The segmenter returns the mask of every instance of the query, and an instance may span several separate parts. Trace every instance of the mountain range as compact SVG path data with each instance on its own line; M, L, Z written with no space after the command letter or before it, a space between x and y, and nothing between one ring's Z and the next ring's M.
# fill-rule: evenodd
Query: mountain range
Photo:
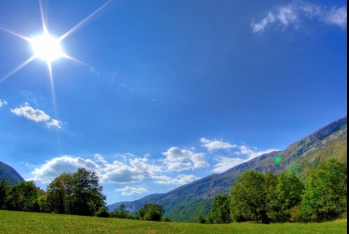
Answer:
M4 178L8 184L12 185L20 182L24 180L18 172L10 166L0 161L0 180L1 182Z
M305 178L309 170L316 169L320 161L336 158L342 162L347 162L347 115L327 125L287 147L284 151L277 151L265 154L246 162L236 166L220 174L213 174L185 185L163 194L152 194L135 201L119 202L107 206L109 211L113 211L123 203L130 212L134 212L147 203L154 203L162 205L165 211L165 215L175 221L196 222L199 215L205 216L210 210L213 197L219 194L229 194L232 184L240 174L247 170L252 170L264 173L270 171L275 174L287 171L294 173L301 179Z

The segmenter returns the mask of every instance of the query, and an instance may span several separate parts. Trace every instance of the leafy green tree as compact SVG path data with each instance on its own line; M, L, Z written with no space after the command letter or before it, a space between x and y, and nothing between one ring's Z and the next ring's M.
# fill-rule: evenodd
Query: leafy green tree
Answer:
M47 205L50 210L57 213L75 214L82 215L94 215L99 208L105 206L105 201L106 197L102 193L103 187L99 185L99 181L97 176L95 172L88 171L84 168L79 168L77 172L72 174L68 173L64 173L56 178L48 185L47 190Z
M38 189L33 181L23 181L21 182L16 184L8 187L6 191L6 201L5 201L7 210L8 209L15 210L34 211L38 211L39 210L38 199Z
M72 186L71 182L72 174L68 173L64 173L54 179L47 187L46 191L47 193L46 197L47 207L49 211L56 213L69 213L69 207L67 203L67 197L71 196L72 192Z
M290 213L290 209L299 205L301 201L301 196L303 192L304 188L303 183L293 174L287 175L283 173L277 176L277 183L276 187L274 191L269 193L272 196L268 200L268 216L271 220L280 222L290 221L291 214ZM295 209L292 210L295 211Z
M310 172L304 183L305 187L305 191L302 196L301 209L304 220L309 221L318 221L332 220L338 218L343 213L347 211L347 163L344 164L335 159L333 159L321 163L316 170Z
M141 207L136 214L137 218L145 220L157 221L161 221L164 211L161 205L158 204L148 203Z
M224 223L229 223L232 221L230 217L230 206L231 198L225 194L220 194L216 196L215 196L213 201L211 210L208 215L208 219L210 220L210 223L215 223L219 224Z
M0 183L0 209L2 209L6 208L5 203L6 205L6 193L8 186L5 179L3 179Z
M269 193L275 185L275 179L271 173L266 176L259 172L251 171L246 171L241 174L233 184L231 191L232 198L231 201L231 213L233 221L260 221L263 223L269 223L269 219L267 214L268 210L268 197L270 197Z

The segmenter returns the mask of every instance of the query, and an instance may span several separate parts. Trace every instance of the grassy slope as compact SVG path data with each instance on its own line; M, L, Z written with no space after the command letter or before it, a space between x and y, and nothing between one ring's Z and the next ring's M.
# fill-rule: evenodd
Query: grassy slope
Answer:
M120 219L110 218L103 218L80 216L75 216L25 212L8 211L0 210L0 221L1 233L140 233L144 234L149 233L198 233L202 234L207 233L216 233L214 234L224 233L291 233L299 234L304 233L346 233L347 227L346 220L340 220L332 222L303 224L297 223L291 224L287 223L283 224L272 224L268 225L251 223L213 224L181 223L170 223Z

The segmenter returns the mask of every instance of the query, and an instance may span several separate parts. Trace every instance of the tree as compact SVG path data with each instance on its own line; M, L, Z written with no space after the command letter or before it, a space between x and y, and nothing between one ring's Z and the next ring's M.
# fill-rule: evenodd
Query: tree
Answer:
M246 171L241 174L233 184L231 191L232 198L231 201L231 209L232 219L235 221L260 221L263 223L269 223L269 219L267 214L268 210L268 203L269 197L272 197L270 193L273 189L275 185L275 176L270 172L265 177L262 173L253 171Z
M268 216L271 220L276 221L282 221L280 222L290 221L291 214L290 212L291 208L296 207L300 204L301 200L301 196L303 192L304 188L303 183L293 174L286 175L282 173L277 176L277 183L276 187L274 191L269 193L273 195L268 199ZM296 208L292 209L295 211Z
M136 214L137 218L145 220L157 221L161 221L164 211L161 205L158 204L148 203L141 207Z
M77 172L72 174L68 173L64 173L56 178L48 185L47 190L47 204L50 210L57 213L75 214L82 215L94 215L99 208L105 206L105 201L106 197L102 193L103 187L99 185L99 181L97 176L95 172L88 171L84 168L79 168Z
M0 209L4 209L5 208L6 200L6 193L8 186L5 179L3 179L0 183Z
M6 197L5 201L7 210L8 209L15 210L34 211L38 211L39 210L38 199L38 189L33 181L23 181L19 183L8 187L6 191Z
M225 194L220 194L216 196L215 195L212 205L212 207L208 215L208 220L210 220L210 223L219 223L217 224L225 223L229 223L232 221L230 217L230 206L231 198Z
M347 163L343 164L334 158L328 161L320 163L319 167L315 170L310 172L304 183L305 187L305 191L302 196L301 209L304 220L309 221L316 221L318 222L328 220L332 220L338 218L342 213L346 212L347 202Z

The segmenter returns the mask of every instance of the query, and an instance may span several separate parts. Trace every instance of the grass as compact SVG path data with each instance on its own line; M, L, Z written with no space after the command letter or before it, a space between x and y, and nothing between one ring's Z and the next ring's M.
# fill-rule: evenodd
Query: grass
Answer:
M176 222L157 222L134 220L119 219L113 218L103 218L80 216L52 214L12 211L0 210L0 233L80 233L138 233L145 234L150 233L154 234L159 233L198 233L202 234L209 233L221 234L230 233L278 233L293 233L297 234L304 233L347 233L347 220L339 220L331 222L301 224L303 223L295 223L273 224L268 225L252 223L213 224L182 223Z

